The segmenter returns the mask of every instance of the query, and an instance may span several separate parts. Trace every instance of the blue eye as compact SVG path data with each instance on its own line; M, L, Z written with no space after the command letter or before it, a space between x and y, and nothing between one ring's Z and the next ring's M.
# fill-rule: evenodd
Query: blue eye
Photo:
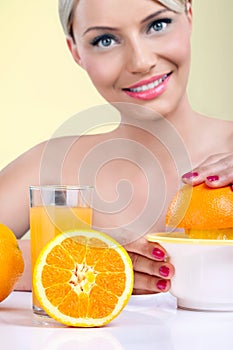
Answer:
M167 26L168 25L171 23L172 23L172 19L168 18L164 18L162 19L156 20L151 23L150 24L148 27L148 32L153 31L160 32L158 31L163 31Z
M100 47L101 48L107 48L114 45L117 41L115 37L112 35L108 34L104 34L99 36L98 36L94 38L91 42L91 45Z

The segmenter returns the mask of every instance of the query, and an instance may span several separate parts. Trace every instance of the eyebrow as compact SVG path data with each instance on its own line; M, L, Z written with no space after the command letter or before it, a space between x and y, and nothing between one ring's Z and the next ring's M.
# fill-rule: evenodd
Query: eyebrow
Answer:
M168 12L173 12L173 13L175 12L171 10L166 8L167 9L163 9L151 14L152 15L147 16L146 18L141 21L141 23L144 23L151 19L156 17L163 13Z
M87 33L92 30L101 30L105 31L106 30L116 31L119 29L115 28L106 26L92 26L94 27L90 27L83 33L82 37L83 36Z
M82 36L83 36L89 32L90 31L95 30L108 31L108 30L112 31L116 31L119 29L117 28L106 26L92 26L94 27L89 27L89 28L85 30ZM165 12L175 12L169 9L163 9L151 14L145 18L141 21L142 24L153 18L154 18Z

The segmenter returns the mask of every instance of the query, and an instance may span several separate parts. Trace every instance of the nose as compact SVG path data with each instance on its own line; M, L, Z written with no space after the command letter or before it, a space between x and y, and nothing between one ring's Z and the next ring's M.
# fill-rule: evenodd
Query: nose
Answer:
M137 38L137 40L132 41L126 46L128 46L126 62L126 67L128 71L132 74L144 73L148 73L151 69L155 67L157 63L157 56L153 51L153 49L142 39L140 42Z

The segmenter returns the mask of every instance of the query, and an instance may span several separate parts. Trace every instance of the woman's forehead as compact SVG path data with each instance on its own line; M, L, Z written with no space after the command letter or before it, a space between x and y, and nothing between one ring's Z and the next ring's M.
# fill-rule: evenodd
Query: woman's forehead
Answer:
M74 9L77 4L81 5L85 5L86 8L90 8L93 14L93 8L101 10L100 12L104 11L106 6L108 5L112 8L112 12L114 15L115 9L125 8L127 2L130 6L132 10L134 4L134 6L138 5L136 0L125 0L123 3L119 0L107 0L107 2L103 0L59 0L59 13L61 22L66 35L69 35L69 26L73 23L69 23L72 19L72 14ZM167 7L172 10L180 12L184 7L186 0L140 0L140 2L144 7L145 1L147 4L152 3L156 3Z
M95 26L102 26L118 28L129 26L142 22L145 18L154 13L158 13L162 10L167 9L157 1L150 0L100 0L102 1L94 0L79 0L79 3L74 13L74 27L84 29L84 27ZM134 5L132 7L132 1L133 1Z

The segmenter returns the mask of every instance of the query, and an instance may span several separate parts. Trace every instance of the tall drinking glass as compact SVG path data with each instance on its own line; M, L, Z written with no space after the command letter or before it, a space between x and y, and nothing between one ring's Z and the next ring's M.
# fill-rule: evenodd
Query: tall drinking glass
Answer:
M92 221L92 211L93 187L89 186L74 186L52 185L47 185L45 186L30 186L30 229L31 249L32 271L33 272L35 263L38 256L43 247L52 239L57 235L64 231L76 229L87 229L91 227ZM33 301L33 312L38 315L47 316L47 315L40 305L32 289Z

